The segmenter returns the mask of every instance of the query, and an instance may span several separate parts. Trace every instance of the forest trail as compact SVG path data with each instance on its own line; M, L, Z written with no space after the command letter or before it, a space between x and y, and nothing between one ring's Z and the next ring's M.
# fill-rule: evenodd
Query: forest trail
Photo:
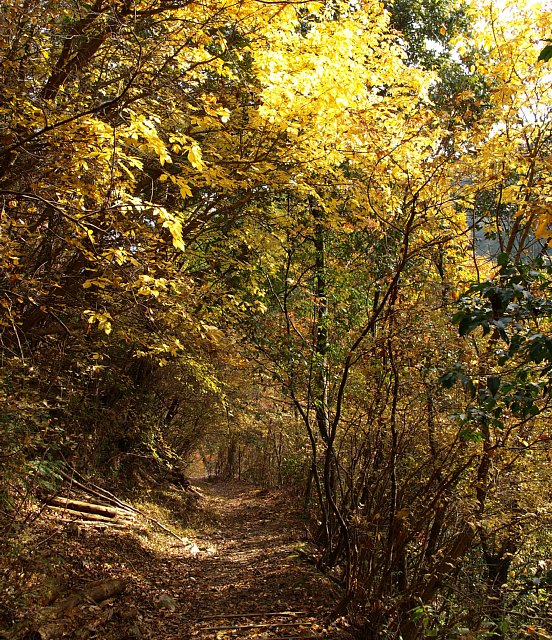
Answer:
M167 621L174 630L165 627L164 638L256 638L337 638L339 633L324 628L324 619L335 605L336 594L331 582L318 572L297 553L305 537L305 526L285 495L256 488L238 481L213 484L200 483L201 488L208 493L210 508L216 515L218 523L198 544L205 550L194 557L177 561L173 567L179 574L178 583L183 587L182 599L186 604L186 611L180 624L176 616Z
M306 560L306 524L290 499L281 492L263 490L241 481L213 483L200 480L193 482L203 496L197 504L196 525L183 531L181 524L190 514L189 508L176 508L177 494L173 494L171 516L163 518L166 524L187 536L191 546L149 525L130 529L82 528L73 523L63 525L56 514L45 513L37 523L36 540L30 547L26 569L27 597L13 606L11 618L16 624L6 637L16 640L23 638L93 640L245 640L308 639L341 640L349 637L343 629L327 628L324 622L340 597L335 585ZM69 607L59 608L77 595L98 584L125 584L123 591L96 604L87 596Z

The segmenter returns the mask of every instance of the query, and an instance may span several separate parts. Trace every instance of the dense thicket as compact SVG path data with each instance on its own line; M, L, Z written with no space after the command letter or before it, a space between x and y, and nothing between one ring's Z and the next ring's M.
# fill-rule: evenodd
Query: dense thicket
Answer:
M57 466L67 459L85 473L102 471L139 486L196 456L212 474L244 477L297 492L311 515L319 562L344 588L334 614L351 613L361 638L546 638L550 628L550 446L549 415L551 362L549 278L551 75L538 53L550 31L550 13L521 4L452 6L444 2L378 4L129 0L84 2L8 0L0 10L0 200L0 301L2 485L0 489L2 539L12 536L35 490L51 480Z

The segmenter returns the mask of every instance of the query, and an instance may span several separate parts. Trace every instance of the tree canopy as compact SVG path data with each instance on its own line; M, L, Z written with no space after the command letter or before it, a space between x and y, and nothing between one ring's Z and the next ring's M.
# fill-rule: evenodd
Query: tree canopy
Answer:
M261 483L281 485L301 496L314 525L319 567L331 573L344 591L335 616L348 612L364 638L547 638L550 631L550 445L549 417L551 380L550 293L552 74L542 47L552 32L552 13L544 4L514 1L389 3L191 0L7 0L0 10L0 238L1 441L7 455L0 495L4 531L9 531L18 512L57 464L69 458L84 472L100 468L133 483L197 455L220 474L239 473Z

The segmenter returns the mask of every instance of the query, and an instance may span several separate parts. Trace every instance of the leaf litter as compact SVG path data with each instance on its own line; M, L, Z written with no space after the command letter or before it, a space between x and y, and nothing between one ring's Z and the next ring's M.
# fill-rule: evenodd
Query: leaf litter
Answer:
M43 640L62 638L116 640L141 639L164 640L205 639L306 640L315 638L337 640L349 638L345 628L327 627L324 621L340 597L334 584L295 552L305 541L305 524L287 496L277 491L267 491L239 481L211 483L199 479L196 484L204 495L198 508L207 516L192 530L185 530L194 544L177 544L173 538L150 526L130 530L90 529L74 528L58 521L50 513L37 522L33 550L29 552L26 573L27 594L11 608L12 625L3 632L9 640L18 640L33 631ZM86 597L86 585L103 582L110 584L113 580L124 581L124 590L97 603ZM65 602L76 593L84 594L70 611L57 618L44 619L44 610L55 611L56 601ZM173 513L171 526L178 526ZM46 586L54 595L46 595ZM42 547L37 542L48 539Z

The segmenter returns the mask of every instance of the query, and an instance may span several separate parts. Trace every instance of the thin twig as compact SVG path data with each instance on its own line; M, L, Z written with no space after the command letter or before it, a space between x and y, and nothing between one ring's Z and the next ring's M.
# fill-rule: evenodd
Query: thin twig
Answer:
M60 472L61 475L80 488L109 502L125 510L133 512L141 516L147 520L153 523L183 544L188 545L192 544L190 540L183 538L159 521L151 516L121 500L108 491L92 483L89 486L83 483L87 482L85 478L74 469L67 465L72 474L83 480L82 483L70 476L62 470Z
M212 631L235 630L242 630L264 628L291 627L295 627L304 626L309 623L301 622L295 622L293 623L266 623L246 625L224 626L211 627L207 627L202 630L207 631Z
M227 619L245 617L243 618L266 617L289 616L310 615L309 612L301 611L284 611L282 612L268 612L264 613L258 612L248 612L236 614L230 614L224 613L206 616L199 618L200 621L215 619Z

